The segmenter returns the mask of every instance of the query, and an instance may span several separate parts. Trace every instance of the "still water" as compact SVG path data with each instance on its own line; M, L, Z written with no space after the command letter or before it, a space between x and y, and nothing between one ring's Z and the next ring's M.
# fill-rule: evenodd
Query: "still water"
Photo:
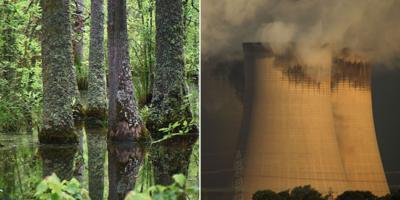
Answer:
M0 133L0 199L21 199L25 200L34 199L35 188L42 178L55 172L60 179L70 179L74 177L79 180L84 188L88 190L92 200L111 199L122 199L129 191L133 189L141 166L146 165L143 170L152 170L153 177L155 184L170 184L172 174L182 173L188 176L188 180L193 184L198 184L198 150L194 150L192 155L192 148L196 140L196 136L183 136L171 139L161 144L151 145L142 145L135 143L107 143L106 138L107 129L91 129L83 127L79 129L80 141L79 145L39 145L37 138L37 133L30 134L12 133Z

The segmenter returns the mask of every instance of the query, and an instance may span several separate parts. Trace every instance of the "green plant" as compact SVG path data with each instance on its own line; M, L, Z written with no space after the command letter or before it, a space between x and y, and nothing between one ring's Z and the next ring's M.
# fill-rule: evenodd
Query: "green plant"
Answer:
M159 129L160 132L164 134L163 138L160 139L152 142L152 144L158 143L169 139L175 137L173 136L185 135L189 133L192 129L192 127L196 125L196 124L193 119L189 122L185 119L178 121L172 124L170 123L167 127Z
M140 167L138 174L138 177L136 181L134 191L139 193L148 190L151 186L155 185L153 165L150 158L149 159L149 154L147 151L144 157L143 162L143 163Z
M87 190L81 188L79 181L73 178L69 181L65 180L61 181L54 172L52 175L47 177L39 183L39 184L36 188L35 198L42 200L90 200L89 194L88 194Z
M174 183L171 183L173 184L167 186L157 185L149 187L148 189L142 192L131 191L126 197L125 200L175 200L184 199L182 198L188 199L188 193L193 193L193 190L197 190L197 188L184 187L186 186L186 179L184 175L180 174L177 174L173 176Z

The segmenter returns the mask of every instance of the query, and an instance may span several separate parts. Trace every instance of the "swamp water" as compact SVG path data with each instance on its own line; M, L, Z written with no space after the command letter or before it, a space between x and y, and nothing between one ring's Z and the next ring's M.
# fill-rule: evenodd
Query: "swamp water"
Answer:
M171 175L181 173L188 175L187 184L198 186L198 144L196 136L182 136L170 139L161 143L142 145L135 143L107 143L106 137L107 129L89 129L84 127L79 130L80 140L79 145L39 145L36 134L0 133L0 199L22 200L34 199L35 189L39 182L46 176L55 172L59 178L69 180L73 177L79 180L81 184L89 193L92 200L111 199L123 199L128 192L134 189L136 181L142 184L171 184Z

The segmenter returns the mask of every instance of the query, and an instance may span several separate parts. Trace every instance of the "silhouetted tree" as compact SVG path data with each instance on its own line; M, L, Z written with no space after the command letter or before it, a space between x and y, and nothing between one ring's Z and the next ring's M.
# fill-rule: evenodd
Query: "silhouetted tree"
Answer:
M321 193L320 193L309 185L305 185L307 186L301 186L293 188L290 193L291 200L324 200Z
M252 199L253 200L283 200L283 198L281 196L274 192L270 190L260 190L262 191L258 191L253 194Z
M376 200L377 198L378 197L368 191L345 191L345 192L338 196L337 199L338 200Z

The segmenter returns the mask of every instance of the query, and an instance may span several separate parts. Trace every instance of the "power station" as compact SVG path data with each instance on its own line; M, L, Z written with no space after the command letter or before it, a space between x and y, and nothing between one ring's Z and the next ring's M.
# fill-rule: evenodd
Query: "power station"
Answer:
M332 61L332 66L327 69L326 67L308 69L300 65L289 56L275 56L270 48L260 43L244 43L245 61L245 101L243 126L247 133L246 142L243 148L244 153L241 191L243 199L251 199L252 194L258 190L269 189L277 192L290 189L297 186L310 185L324 194L332 193L336 195L348 190L368 190L377 195L383 195L389 192L380 156L375 134L372 111L370 81L371 77L371 66L360 60L346 60L347 51Z

